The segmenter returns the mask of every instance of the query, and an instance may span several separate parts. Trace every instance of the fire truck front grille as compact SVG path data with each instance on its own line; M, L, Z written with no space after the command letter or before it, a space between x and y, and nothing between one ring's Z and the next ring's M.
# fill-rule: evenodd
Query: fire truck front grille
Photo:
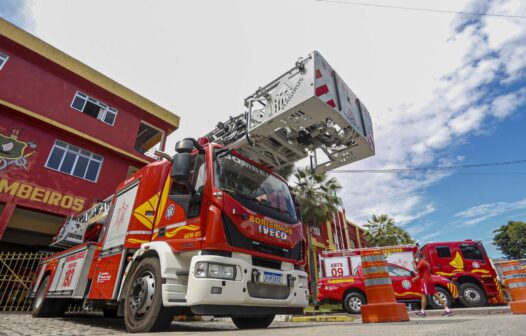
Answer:
M274 285L254 283L249 281L247 285L249 295L254 298L269 299L275 299L282 300L287 299L290 293L290 288L285 286Z

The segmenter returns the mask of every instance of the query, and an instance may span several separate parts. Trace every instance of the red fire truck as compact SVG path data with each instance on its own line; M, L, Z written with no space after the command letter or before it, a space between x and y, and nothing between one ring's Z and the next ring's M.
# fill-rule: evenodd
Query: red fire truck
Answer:
M321 278L318 282L318 302L336 302L341 303L343 309L350 314L359 314L361 311L361 305L367 303L367 299L361 266L359 264L350 276L339 276L333 277L332 274L328 277ZM419 286L418 282L410 281L414 278L415 273L409 269L392 263L388 263L388 271L391 278L396 299L400 302L409 303L419 303L421 298ZM458 295L457 287L449 279L439 276L433 275L432 279L435 284L438 293L449 306ZM437 309L442 307L435 297L430 297L429 302L432 307Z
M286 182L272 171L313 155L321 148L327 161L319 164L315 156L311 161L317 171L325 171L375 154L369 112L336 73L316 51L302 59L298 60L293 68L245 100L247 112L220 124L202 140L185 139L176 144L176 156L157 153L164 158L141 169L120 184L111 198L85 213L68 220L55 241L55 245L70 248L46 259L40 264L30 292L34 298L33 317L62 316L67 303L75 302L101 309L108 315L124 316L127 331L144 332L166 328L175 314L200 314L231 317L238 328L264 328L271 324L275 314L301 313L308 302L307 275L304 271L304 247L302 227Z
M336 302L341 303L343 309L352 314L360 313L361 307L367 300L361 267L361 253L368 248L334 251L327 251L323 253L320 259L321 270L323 275L318 282L318 301L323 302ZM411 281L415 275L414 255L417 251L417 245L396 246L380 247L386 258L388 265L388 271L391 277L396 299L401 302L408 303L420 302L419 284ZM458 296L458 292L454 283L444 277L433 275L433 280L440 296L450 305ZM428 299L432 308L439 308L440 304L436 298L432 297Z
M449 278L457 284L460 295L459 299L462 304L467 307L478 307L483 306L488 303L490 299L502 296L500 284L496 272L489 259L482 243L478 241L466 240L462 241L429 243L420 247L420 251L431 265L432 273L438 275Z
M481 242L466 240L465 241L430 243L420 246L412 245L381 247L388 262L414 272L414 256L418 250L431 265L432 273L437 276L436 281L442 281L440 287L447 288L453 298L458 297L461 304L467 307L479 307L485 305L491 298L499 298L498 302L504 302L497 274L490 261ZM327 286L331 281L340 281L337 277L348 277L357 276L357 269L361 262L360 255L361 248L344 251L330 251L323 254L321 260L324 277L319 280L320 294L319 298L342 302L344 308L348 309L345 304L348 291L352 286L348 284ZM444 286L446 278L457 287L452 289L451 285ZM398 294L403 293L397 290L395 278L393 278L393 283ZM328 293L332 290L337 293ZM358 299L354 298L355 304ZM395 272L391 272L394 277Z

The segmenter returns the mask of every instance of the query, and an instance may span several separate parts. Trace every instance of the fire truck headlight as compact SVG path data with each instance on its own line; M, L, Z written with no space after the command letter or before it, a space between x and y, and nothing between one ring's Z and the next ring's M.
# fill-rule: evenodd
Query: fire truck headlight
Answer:
M195 268L195 277L198 278L203 278L207 277L208 269L208 263L204 262L197 262Z
M230 280L234 280L236 274L235 269L236 269L234 265L217 264L213 263L201 262L197 262L195 269L195 277L200 278L213 278Z
M217 264L210 264L208 273L209 277L216 278L220 278L221 276L221 266Z
M226 279L230 280L234 280L235 278L235 266L233 265L218 264L210 263L209 265L208 272L208 276L212 278Z
M234 266L223 266L223 277L229 279L234 279L235 275L235 270Z

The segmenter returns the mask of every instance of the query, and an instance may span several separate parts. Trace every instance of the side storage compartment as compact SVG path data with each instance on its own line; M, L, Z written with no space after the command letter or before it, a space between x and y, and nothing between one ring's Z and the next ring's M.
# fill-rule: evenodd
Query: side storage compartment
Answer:
M91 265L94 252L96 248L96 244L87 244L60 257L57 268L48 292L46 297L53 298L61 298L82 299L84 295L86 287L88 281L87 277Z

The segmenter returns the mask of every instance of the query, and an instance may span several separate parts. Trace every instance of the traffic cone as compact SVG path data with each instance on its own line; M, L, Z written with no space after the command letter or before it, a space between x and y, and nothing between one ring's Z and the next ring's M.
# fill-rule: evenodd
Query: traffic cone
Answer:
M513 300L509 302L509 305L513 314L526 314L526 272L522 269L519 261L508 261L510 262L501 263L500 265L502 269L505 284Z
M367 300L367 304L361 306L362 323L387 322L395 322L408 321L409 317L405 305L401 303L397 303L395 297L391 279L389 275L384 255L380 250L374 249L363 251L361 255L362 263Z

